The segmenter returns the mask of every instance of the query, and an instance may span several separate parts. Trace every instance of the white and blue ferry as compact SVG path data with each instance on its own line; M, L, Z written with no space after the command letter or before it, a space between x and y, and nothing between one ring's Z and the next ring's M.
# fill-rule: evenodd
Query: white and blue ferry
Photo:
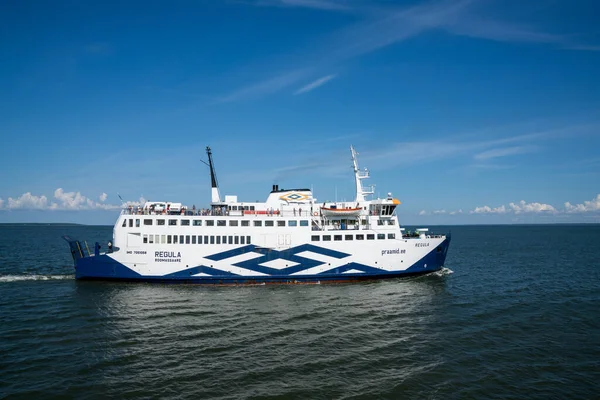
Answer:
M112 241L103 249L97 242L91 252L87 244L66 236L74 261L76 279L85 279L212 284L319 283L381 279L428 273L440 270L444 264L450 241L450 235L430 233L425 227L409 233L400 227L396 207L401 203L390 194L386 198L368 199L374 192L373 187L364 187L362 181L370 176L368 170L359 170L356 150L351 147L356 193L353 202L318 202L310 189L281 189L275 184L265 202L241 202L234 196L220 197L211 150L207 147L212 189L211 206L204 209L188 208L178 202L147 202L140 207L125 206L114 226Z

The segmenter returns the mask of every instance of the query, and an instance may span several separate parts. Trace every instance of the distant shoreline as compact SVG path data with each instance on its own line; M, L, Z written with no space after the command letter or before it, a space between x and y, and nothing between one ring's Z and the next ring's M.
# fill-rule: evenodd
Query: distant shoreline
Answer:
M25 222L21 223L17 222L12 222L10 223L0 223L0 226L88 226L87 224L73 223L53 223L41 222L37 223L31 222ZM91 226L95 226L93 225L88 225ZM112 226L110 225L105 225L108 226Z

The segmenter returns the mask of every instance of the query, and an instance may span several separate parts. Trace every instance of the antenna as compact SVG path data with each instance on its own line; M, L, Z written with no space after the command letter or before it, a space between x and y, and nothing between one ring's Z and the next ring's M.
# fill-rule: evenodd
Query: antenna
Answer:
M214 165L212 158L212 153L211 149L208 145L206 148L207 156L208 156L211 179L212 203L217 203L221 202L220 195L218 187L218 183L215 170Z

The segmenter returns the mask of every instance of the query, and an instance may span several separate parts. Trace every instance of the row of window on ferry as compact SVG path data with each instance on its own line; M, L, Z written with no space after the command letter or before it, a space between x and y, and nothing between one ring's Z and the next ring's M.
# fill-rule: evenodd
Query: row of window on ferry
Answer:
M287 222L287 227L305 226L309 226L309 220L276 220L278 221L268 220L264 222L264 226L271 227L277 226L280 227L285 227ZM168 219L168 226L177 226L180 220L179 226L190 226L190 219ZM250 227L250 220L229 220L229 226L235 226ZM130 227L134 227L134 219L123 219L122 227L127 227L127 221L129 226ZM191 220L192 226L202 226L203 220ZM227 226L227 220L216 220L216 226ZM253 220L253 226L258 227L263 226L263 220ZM153 219L144 219L143 222L144 226L149 226L153 225ZM156 219L156 225L163 226L167 223L165 219ZM215 226L215 220L205 220L205 226ZM140 219L135 219L135 227L140 228Z
M234 244L251 244L251 236L223 235L171 235L149 234L143 234L143 244ZM386 234L380 233L376 234L365 234L327 235L315 235L311 236L311 241L331 241L335 241L366 240L376 240L386 240ZM395 239L395 233L387 233L387 239Z
M377 234L360 234L352 235L354 234L338 235L333 235L333 241L338 241L347 240L345 241L354 240L365 240L365 235L367 240L375 240L375 236L379 240L386 240L386 234L382 233ZM332 235L311 235L311 241L332 241ZM387 233L387 239L395 239L395 233Z
M143 234L143 244L251 244L251 236L223 235L172 235L150 234Z

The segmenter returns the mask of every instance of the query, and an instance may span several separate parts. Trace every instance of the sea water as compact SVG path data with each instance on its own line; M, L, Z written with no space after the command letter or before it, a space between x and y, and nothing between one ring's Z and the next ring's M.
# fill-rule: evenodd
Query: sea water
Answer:
M233 399L258 398L337 399L373 398L396 399L598 399L600 388L600 225L463 226L436 227L435 232L453 231L445 269L427 276L361 283L316 285L279 285L224 287L75 281L68 245L60 237L65 234L93 243L105 243L112 237L112 226L0 225L0 398L116 398Z

